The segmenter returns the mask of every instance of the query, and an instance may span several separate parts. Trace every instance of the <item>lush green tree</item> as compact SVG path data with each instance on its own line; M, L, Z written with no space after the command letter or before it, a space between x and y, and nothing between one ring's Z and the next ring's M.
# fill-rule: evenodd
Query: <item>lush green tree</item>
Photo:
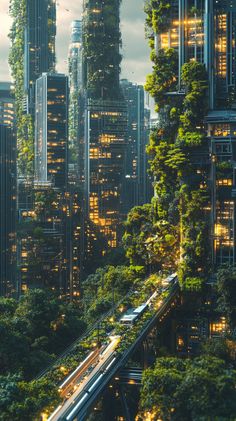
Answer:
M31 290L22 296L18 304L14 300L4 299L0 299L0 306L2 309L0 316L0 332L1 336L0 347L0 374L22 372L26 378L31 378L36 374L45 366L51 362L56 355L82 333L86 326L82 318L81 308L75 303L64 302L49 291L43 290Z
M166 49L160 50L158 56L154 50L154 48L151 53L151 58L154 63L153 68L153 73L147 76L145 88L154 98L156 103L156 110L159 111L164 105L168 104L168 99L165 94L169 91L175 90L176 86L177 79L176 78L178 62L178 55L174 49Z
M168 219L160 219L160 203L156 201L151 204L135 207L129 212L127 220L125 223L125 232L123 238L123 242L127 258L129 258L131 264L136 265L144 266L148 269L154 271L162 269L173 269L176 265L178 258L179 248L178 237L178 233L175 226L168 221ZM162 216L169 217L164 212L162 207Z
M150 412L156 421L160 418L166 421L171 420L195 421L200 420L233 420L235 416L236 406L236 371L226 365L224 361L217 358L208 356L197 358L193 360L183 360L176 358L160 358L156 363L154 369L149 369L144 372L142 383L141 398L141 409L144 411L138 419L145 419L144 413Z
M83 284L83 297L85 308L89 317L90 318L95 319L107 311L124 296L125 296L132 287L138 283L143 276L143 272L140 267L114 266L109 265L103 268L99 268L95 273L89 276Z
M0 421L10 421L14 420L19 421L30 421L39 419L43 408L53 409L53 405L56 405L59 399L57 387L47 380L44 379L27 383L23 381L19 376L15 375L0 376Z

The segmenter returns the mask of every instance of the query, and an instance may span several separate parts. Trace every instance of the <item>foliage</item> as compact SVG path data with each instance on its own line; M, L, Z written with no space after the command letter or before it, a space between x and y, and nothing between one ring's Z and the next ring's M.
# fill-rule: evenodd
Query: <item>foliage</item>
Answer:
M120 98L119 80L120 66L122 57L119 51L119 46L121 43L121 34L119 28L119 9L121 0L110 0L103 2L99 5L100 13L98 14L94 8L94 1L88 0L86 7L87 11L85 20L83 44L85 61L87 65L86 77L89 96L95 99L101 98L106 99Z
M207 356L189 360L183 360L176 358L160 358L156 363L154 369L149 369L145 371L142 379L141 402L141 408L144 412L149 411L152 415L154 421L160 418L166 421L169 420L204 420L208 419L221 420L233 420L235 415L236 407L236 371L226 365L224 361L214 357ZM142 415L137 419L141 420L146 418Z
M33 166L34 150L33 145L34 133L32 116L24 113L24 49L25 35L26 13L26 0L18 1L20 0L10 0L10 14L13 19L13 21L10 33L11 47L9 58L9 62L14 83L16 107L17 131L18 164L19 173L25 175L33 175Z
M175 262L180 256L180 261L178 273L180 282L183 288L190 290L200 291L209 272L210 267L209 253L208 210L210 199L209 189L207 181L208 168L206 163L199 163L199 155L204 155L205 151L204 139L206 135L204 125L204 117L207 112L208 99L207 95L208 83L208 76L204 65L196 61L191 61L184 64L181 70L180 81L178 71L178 58L175 50L167 48L157 50L151 41L151 58L153 62L153 73L147 77L146 89L154 98L159 115L159 121L156 128L152 131L147 151L150 155L150 168L155 180L155 198L153 199L154 217L147 237L152 235L155 226L166 226L170 232L170 235L175 237L175 247L180 249L180 254L175 253ZM168 1L154 0L147 2L146 9L149 32L148 36L152 41L154 36L167 31L169 27L170 5ZM143 231L135 242L139 248L143 240ZM161 250L157 247L154 252L161 257ZM165 260L161 259L161 268ZM158 244L159 235L156 239Z
M131 210L125 224L125 232L123 238L123 242L127 257L130 261L130 264L135 265L143 266L154 271L162 269L160 268L167 269L174 268L178 257L178 235L174 226L164 219L160 220L155 218L154 207L150 203L145 205L136 207Z
M118 302L121 298L125 296L132 287L140 280L140 276L142 276L138 267L116 266L106 266L106 267L97 269L95 273L89 276L83 284L83 288L84 302L86 303L87 311L87 315L90 319L95 320Z
M59 299L50 292L43 290L31 290L21 297L19 303L13 300L2 298L0 300L0 306L3 310L0 317L0 330L1 334L0 351L0 374L22 372L26 378L30 378L51 361L55 354L57 354L74 339L85 329L85 324L81 319L82 315L78 307L74 304L69 304Z
M176 51L173 49L168 49L166 50L160 50L158 56L153 49L150 57L154 63L153 68L153 73L147 76L147 79L145 87L146 91L148 91L155 100L156 104L156 109L157 111L169 102L165 94L169 91L176 89L176 77L178 61L178 57Z
M170 25L170 18L171 2L168 0L148 0L146 3L145 7L145 11L147 15L146 22L146 23L148 27L153 29L153 32L159 34L168 30Z
M49 409L59 401L59 398L57 388L50 382L44 379L26 383L17 375L10 375L6 376L0 376L0 421L12 421L13 419L17 421L30 421L38 419L40 418L42 408L47 408Z

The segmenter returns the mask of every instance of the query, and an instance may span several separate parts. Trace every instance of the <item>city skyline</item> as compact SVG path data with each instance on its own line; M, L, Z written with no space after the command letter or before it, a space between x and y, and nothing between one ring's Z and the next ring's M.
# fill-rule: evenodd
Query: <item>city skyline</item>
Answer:
M133 82L141 84L145 84L146 75L151 71L151 63L149 57L149 52L146 47L146 43L144 31L144 27L145 15L143 11L143 0L123 0L121 10L122 51L123 56L121 77L126 78ZM75 3L64 0L60 0L57 4L57 33L56 42L57 72L68 73L67 59L71 26L71 22L75 19L81 19L82 4L82 0ZM10 44L7 34L9 33L11 22L8 11L9 4L9 0L2 0L0 10L1 28L0 69L0 80L5 81L10 81L10 72L7 63Z

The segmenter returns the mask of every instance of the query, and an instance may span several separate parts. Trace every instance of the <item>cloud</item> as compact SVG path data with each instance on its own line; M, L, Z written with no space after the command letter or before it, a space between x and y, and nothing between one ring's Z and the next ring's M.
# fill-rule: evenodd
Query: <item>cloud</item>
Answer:
M140 83L144 83L146 74L150 72L151 64L149 60L149 48L144 36L144 24L145 16L143 10L143 0L123 0L121 11L121 26L123 42L122 55L123 53L122 72L122 76L129 79L134 82ZM57 69L61 72L67 72L67 59L70 35L70 28L71 22L75 19L81 19L82 7L82 0L58 0L57 7ZM0 80L9 80L10 76L7 63L9 47L9 41L7 35L9 33L11 22L8 11L9 0L0 0L0 19L1 23L0 36Z
M8 64L8 56L10 44L8 37L8 34L10 30L11 22L8 11L8 0L1 0L0 11L0 23L1 21L0 30L0 80L4 81L10 79L10 72Z

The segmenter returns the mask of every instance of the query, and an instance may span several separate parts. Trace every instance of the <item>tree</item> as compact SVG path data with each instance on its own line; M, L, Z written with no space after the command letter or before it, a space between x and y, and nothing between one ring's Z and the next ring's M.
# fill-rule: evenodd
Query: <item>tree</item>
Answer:
M96 270L95 274L89 276L83 285L83 296L89 318L95 320L105 312L107 311L123 297L127 294L130 289L139 281L143 274L139 267L117 266L113 266L109 265L104 268L100 268Z
M152 270L155 271L162 269L170 270L174 268L178 259L179 246L178 243L178 234L175 226L166 219L160 217L160 215L168 217L164 210L160 211L160 203L154 202L152 204L148 204L141 206L135 207L129 212L127 220L125 223L125 232L123 238L123 242L127 257L130 261L130 265L136 265L143 266ZM155 206L157 206L156 212L155 210Z
M142 413L138 419L145 420L144 413L148 411L152 414L154 421L160 418L165 421L180 420L186 421L209 420L233 420L235 416L236 406L236 371L226 365L224 361L214 357L207 356L194 359L195 360L183 360L176 358L160 358L156 363L154 369L149 369L145 371L142 379L141 404Z
M12 421L13 419L16 421L30 421L39 419L43 408L47 409L47 407L51 410L59 401L59 397L57 387L52 383L44 379L27 383L23 381L18 375L0 376L0 421Z
M52 292L44 290L30 290L20 299L19 303L9 299L0 299L0 306L2 310L0 317L0 333L1 337L0 346L0 374L15 373L22 372L26 379L30 379L40 371L44 366L48 365L56 355L82 333L85 329L86 325L82 318L81 308L75 303L67 303L55 296ZM13 311L13 305L17 307Z

